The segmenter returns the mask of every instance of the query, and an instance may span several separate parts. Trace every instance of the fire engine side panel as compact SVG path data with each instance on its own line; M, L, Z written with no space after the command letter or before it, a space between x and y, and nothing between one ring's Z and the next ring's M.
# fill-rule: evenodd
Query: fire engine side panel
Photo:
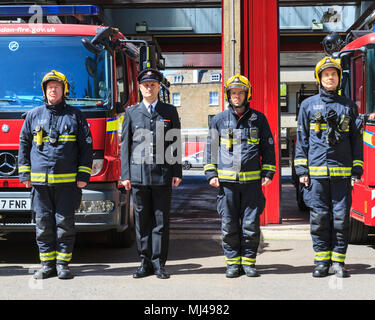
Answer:
M276 157L276 173L271 184L263 189L267 201L265 211L261 217L261 224L280 223L279 204L280 206L280 180L278 164L279 160L279 103L278 99L279 87L278 21L278 4L276 0L261 1L257 0L245 0L241 11L243 12L242 23L243 28L242 41L242 71L245 76L248 77L253 87L253 95L250 103L251 107L262 112L266 115L274 137Z

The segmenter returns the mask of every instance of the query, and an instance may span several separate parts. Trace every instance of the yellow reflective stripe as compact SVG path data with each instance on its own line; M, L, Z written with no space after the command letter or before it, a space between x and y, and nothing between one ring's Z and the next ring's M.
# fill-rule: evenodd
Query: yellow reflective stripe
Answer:
M361 160L353 160L353 166L358 166L363 167L364 162Z
M31 172L31 181L34 182L45 182L46 178L46 173L35 173Z
M226 263L230 265L236 264L240 265L238 264L241 264L241 257L229 258L225 257L225 259Z
M263 164L262 169L263 170L267 170L275 172L276 170L276 166L274 165Z
M76 136L74 135L63 135L59 136L58 142L59 141L76 141Z
M108 133L117 132L118 130L119 124L118 119L108 119L106 123L106 133Z
M255 258L241 257L241 264L246 265L254 265L256 261L256 259Z
M213 164L208 164L204 166L204 171L211 170L216 170L217 168L217 166Z
M235 171L223 170L218 170L218 175L219 179L236 180L237 174Z
M313 176L316 175L326 175L328 174L328 170L327 166L309 166L309 174Z
M331 167L329 168L330 174L330 176L351 176L351 173L352 167Z
M90 174L91 174L91 168L83 166L79 166L78 168L78 172L84 172Z
M31 170L31 166L20 166L18 171L21 172L30 172Z
M247 172L239 172L238 174L240 182L241 181L246 181L257 180L261 178L260 175L260 171L251 171Z
M227 138L220 138L220 144L222 144L229 148L233 143L233 139Z
M260 138L255 139L257 138L250 138L246 141L248 141L248 144L253 144L251 145L258 144L259 144L260 140Z
M307 167L308 161L307 159L295 159L294 161L294 165L296 166L301 165L306 165Z
M320 127L320 130L326 130L327 128L327 124L325 123L319 123ZM316 123L315 122L311 122L310 125L310 130L315 130L315 127Z
M331 258L331 251L327 251L325 252L315 252L314 255L314 259L317 261L321 261L330 260Z
M76 180L77 173L72 173L68 174L48 174L48 182L51 183L60 183L75 182Z
M40 260L42 261L46 261L55 260L56 258L56 251L52 251L52 252L45 253L41 253L39 254L40 256Z
M340 262L344 262L346 257L346 254L336 253L338 252L332 252L332 261Z
M57 251L57 253L56 251L57 255L56 259L59 260L65 261L69 262L70 261L72 257L72 253L62 253Z

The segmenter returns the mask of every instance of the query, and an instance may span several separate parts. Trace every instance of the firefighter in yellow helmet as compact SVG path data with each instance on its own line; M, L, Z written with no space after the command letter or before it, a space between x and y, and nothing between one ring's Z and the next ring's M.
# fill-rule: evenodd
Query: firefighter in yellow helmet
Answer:
M210 129L206 146L206 163L204 167L205 175L211 186L218 188L218 212L222 219L222 245L227 266L226 277L230 278L239 277L243 271L249 277L260 276L255 267L257 251L260 239L260 216L265 206L265 199L261 187L270 184L275 172L275 161L274 140L267 120L263 113L251 108L249 102L252 96L252 87L248 79L242 75L236 74L225 83L225 95L229 105L226 110L216 115L210 123Z
M45 100L45 105L35 108L28 112L20 134L20 143L18 164L20 181L28 188L32 187L31 193L32 209L35 213L36 225L36 238L42 266L34 275L34 279L44 279L56 275L61 279L69 279L73 277L68 265L71 259L75 239L74 222L74 213L81 203L82 188L89 182L92 164L92 138L86 120L80 110L66 104L65 99L69 93L69 84L64 74L53 70L43 77L41 84Z
M354 102L338 93L342 77L342 69L339 63L330 57L326 57L317 63L315 70L315 76L319 84L319 94L308 98L302 102L298 118L296 154L294 163L299 180L303 185L303 198L310 211L310 229L313 243L315 268L313 272L313 277L327 277L330 265L337 277L349 277L348 271L344 267L349 238L349 213L352 200L351 196L352 186L360 180L363 170L363 145L360 127L357 122L358 114L357 106Z

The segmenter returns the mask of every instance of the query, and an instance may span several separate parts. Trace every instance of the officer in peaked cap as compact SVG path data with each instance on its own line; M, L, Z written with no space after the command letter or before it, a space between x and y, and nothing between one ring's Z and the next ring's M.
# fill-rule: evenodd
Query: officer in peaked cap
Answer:
M169 215L172 191L172 186L177 187L182 179L181 152L180 121L176 108L159 100L160 81L164 78L159 71L148 67L140 72L138 78L139 85L143 100L139 104L126 108L122 130L121 157L121 182L127 190L131 190L134 206L137 246L141 261L141 265L133 275L134 278L140 278L155 274L159 279L168 279L169 275L164 268L167 258L169 238ZM171 132L174 140L166 139L166 135L171 136ZM162 148L157 148L158 144Z
M137 79L139 83L140 84L147 81L155 81L159 83L162 81L163 77L161 73L158 70L150 68L146 68L140 72L137 78Z

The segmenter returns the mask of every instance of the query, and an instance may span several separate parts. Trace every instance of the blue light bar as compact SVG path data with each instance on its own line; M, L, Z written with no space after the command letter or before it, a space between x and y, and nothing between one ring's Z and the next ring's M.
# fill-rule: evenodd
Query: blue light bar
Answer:
M43 11L43 15L71 16L76 14L93 16L91 15L99 15L100 10L98 6L92 5L41 5L40 7ZM36 14L36 10L30 9L31 5L16 5L12 6L8 5L3 5L5 6L0 6L0 16L32 16Z

